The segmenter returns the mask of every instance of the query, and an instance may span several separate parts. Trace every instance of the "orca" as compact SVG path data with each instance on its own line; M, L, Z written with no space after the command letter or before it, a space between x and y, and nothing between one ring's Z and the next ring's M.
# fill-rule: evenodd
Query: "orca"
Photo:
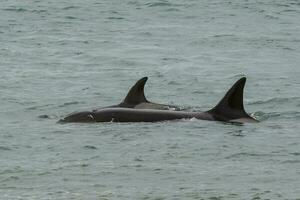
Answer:
M126 96L122 102L116 105L109 106L95 109L94 111L97 111L106 108L117 108L115 107L124 108L144 109L170 110L181 110L181 108L177 107L178 106L163 104L155 103L148 101L146 97L145 98L144 88L146 83L148 79L148 77L144 77L140 79L130 88L130 89Z
M243 96L244 88L246 81L246 77L243 77L236 82L228 91L218 104L213 108L207 111L203 112L198 112L176 111L166 110L144 109L136 109L120 107L109 107L94 111L88 111L72 113L59 121L60 122L128 122L154 122L181 119L189 119L194 118L202 120L220 121L225 122L234 123L257 122L259 121L247 114L244 108L243 100Z

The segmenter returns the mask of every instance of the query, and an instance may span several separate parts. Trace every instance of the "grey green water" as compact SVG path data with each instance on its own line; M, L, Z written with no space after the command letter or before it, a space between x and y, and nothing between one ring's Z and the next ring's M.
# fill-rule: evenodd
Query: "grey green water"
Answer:
M153 0L118 0L54 1L25 0L0 0L0 196L0 200L65 199L129 199L154 200L209 199L213 200L234 199L300 199L300 53L300 2L296 0L236 0L201 0ZM133 83L143 76L150 76L145 90L148 99L155 102L174 104L196 110L205 110L215 105L234 82L245 74L248 78L245 90L245 109L261 119L262 123L239 126L196 120L186 120L156 123L56 124L57 120L71 112L120 103Z

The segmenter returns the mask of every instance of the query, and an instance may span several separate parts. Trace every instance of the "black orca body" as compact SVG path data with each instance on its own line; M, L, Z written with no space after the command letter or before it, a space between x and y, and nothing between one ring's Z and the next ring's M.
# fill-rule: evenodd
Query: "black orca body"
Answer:
M229 90L220 102L212 109L208 111L204 112L196 112L174 111L166 110L144 109L137 109L117 107L111 107L105 108L98 110L73 113L58 122L153 122L170 120L181 119L187 119L194 118L204 120L208 120L228 122L236 122L240 123L249 122L257 122L257 120L251 117L245 112L243 102L243 93L246 80L247 78L243 77L234 84Z
M100 110L106 108L125 108L144 109L148 109L167 110L180 110L180 108L176 106L163 104L155 103L151 102L147 100L144 93L144 89L146 82L148 79L148 77L144 77L139 80L131 87L124 100L119 104L96 109L94 111Z

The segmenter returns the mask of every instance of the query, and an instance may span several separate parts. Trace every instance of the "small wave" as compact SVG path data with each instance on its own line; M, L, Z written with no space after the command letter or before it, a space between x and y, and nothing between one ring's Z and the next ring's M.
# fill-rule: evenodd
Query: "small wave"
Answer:
M296 152L292 153L289 154L296 156L300 156L300 152Z
M170 81L166 84L171 85L181 85L179 82L175 81Z
M300 163L300 160L286 160L280 163L284 164L293 164Z
M16 12L25 12L40 13L47 13L48 11L43 9L39 10L29 10L22 8L8 8L4 9L1 9L5 11Z
M198 121L200 120L194 117L190 119L188 120L193 122L194 121Z
M59 107L64 107L72 105L80 104L84 102L72 101L74 102L68 102L58 106Z
M3 146L0 146L0 151L3 150L8 151L6 150L11 150L11 148Z
M170 12L179 12L180 10L176 8L168 8L170 9L166 9L165 11Z
M287 9L280 12L289 12L287 13L294 12L299 13L299 11L297 10L291 9Z
M6 11L19 12L25 12L29 10L22 8L7 8L2 10Z
M241 137L245 137L246 134L242 131L244 130L235 130L237 131L232 131L225 133L231 135L232 136Z
M253 153L249 153L244 152L240 153L237 153L230 155L224 158L227 159L237 158L252 157L268 157L271 155L269 154L265 154Z
M300 117L300 112L296 111L292 111L278 112L274 112L266 113L259 111L252 114L250 115L252 116L256 119L260 121L264 121L271 118L276 118L278 117L288 119L294 118L295 119L299 119Z
M197 91L193 91L192 94L206 94L206 92L205 91L195 90Z
M41 172L37 174L38 176L49 175L52 173L49 171L43 171L45 172Z
M69 19L79 19L77 17L71 16L67 16L64 18Z
M4 174L17 173L21 173L25 171L23 170L19 167L15 167L14 169L8 169L1 171L0 170L0 175Z
M49 11L45 10L32 10L33 13L47 13Z
M234 35L232 34L219 34L212 36L216 38L223 37L234 37Z
M143 162L145 160L140 157L135 157L134 161L139 162Z
M26 110L44 110L45 108L49 108L47 107L54 105L52 104L45 104L47 105L35 106L34 106L26 108Z
M171 57L163 57L162 59L163 61L167 61L176 63L185 62L186 60L181 58Z
M252 105L266 104L275 103L284 103L292 101L296 101L298 102L300 101L300 97L292 97L286 98L278 97L274 97L276 98L273 98L263 101L262 100L258 101L250 102L247 104Z
M45 114L43 115L39 115L38 118L43 119L50 119L50 116Z
M52 120L55 119L56 120L60 118L59 116L51 114L52 115L44 114L40 114L42 115L38 115L37 118L41 120L52 119Z
M109 17L106 19L115 20L122 20L126 18L121 17Z
M275 19L276 20L280 18L272 15L267 14L266 16L265 14L265 18L270 19Z
M63 7L62 10L67 10L80 8L77 6L66 6L68 7Z
M290 7L290 5L288 5L293 3L285 3L287 4L283 3L275 3L274 5L277 7Z
M90 145L85 145L84 148L86 149L90 149L94 150L98 148L97 147Z
M168 1L163 0L161 1L150 3L149 3L144 4L149 7L172 7L170 6L175 7L189 7L192 5L188 5L185 3L186 4L171 3Z
M11 177L7 177L4 181L4 182L7 181L13 181L21 179L17 176L9 176Z
M168 6L172 6L172 4L168 2L156 2L152 3L148 3L144 5L147 5L149 7L155 7Z
M277 46L280 47L284 50L293 51L297 50L296 49L290 48L291 47L281 46Z
M128 5L132 5L141 6L141 3L138 1L130 1L129 0Z
M254 118L259 121L264 121L273 116L280 116L280 114L276 113L265 113L261 111L257 111L257 112L252 113L250 116Z

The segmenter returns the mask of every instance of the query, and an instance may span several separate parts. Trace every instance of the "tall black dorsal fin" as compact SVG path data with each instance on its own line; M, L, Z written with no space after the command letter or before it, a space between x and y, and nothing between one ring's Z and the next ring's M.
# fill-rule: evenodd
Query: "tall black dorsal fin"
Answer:
M246 81L246 77L242 77L244 78L239 79L228 91L219 103L212 109L208 111L208 112L212 114L216 117L224 120L225 121L229 121L234 119L245 118L252 118L246 113L244 109L243 98L243 94L244 88Z
M132 86L127 95L121 104L131 105L135 105L141 103L146 103L150 102L146 99L144 92L144 87L148 78L149 77L144 77L142 78L136 82L134 86Z

